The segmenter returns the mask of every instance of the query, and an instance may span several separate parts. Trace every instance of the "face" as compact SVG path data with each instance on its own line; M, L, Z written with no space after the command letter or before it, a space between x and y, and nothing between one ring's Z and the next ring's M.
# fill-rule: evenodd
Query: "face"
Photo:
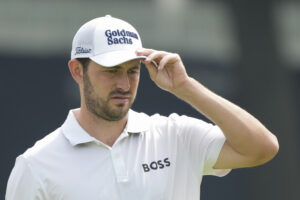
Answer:
M134 101L137 91L139 81L140 73L140 60L134 60L119 65L114 67L108 67L110 68L103 67L92 61L90 61L87 71L83 73L83 91L84 101L86 106L89 111L99 118L104 119L108 121L117 121L122 119L127 113L129 109Z

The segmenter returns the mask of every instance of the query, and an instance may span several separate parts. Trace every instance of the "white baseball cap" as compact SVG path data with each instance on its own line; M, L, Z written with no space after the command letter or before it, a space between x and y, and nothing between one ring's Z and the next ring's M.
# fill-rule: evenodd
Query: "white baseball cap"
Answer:
M112 17L109 15L102 17L96 18L82 25L75 35L73 39L71 57L71 59L78 58L89 58L102 66L107 67L112 67L128 61L141 58L145 58L145 56L136 56L136 50L142 47L142 43L139 35L135 28L131 25L123 20Z

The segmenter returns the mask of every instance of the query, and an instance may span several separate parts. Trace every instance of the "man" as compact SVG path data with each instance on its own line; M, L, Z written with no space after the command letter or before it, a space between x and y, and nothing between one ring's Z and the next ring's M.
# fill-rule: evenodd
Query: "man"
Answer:
M203 175L225 176L231 169L260 165L272 159L278 151L278 143L276 137L251 115L234 104L215 94L187 75L184 65L177 54L149 49L143 49L138 32L128 23L110 16L105 16L86 23L77 32L73 40L71 59L68 64L70 71L80 90L81 104L79 109L71 110L64 124L55 131L36 143L34 146L18 157L8 182L6 200L87 200L105 199L109 200L128 199L139 199L198 200L200 195L200 186ZM212 125L194 118L172 114L168 117L157 115L149 116L143 113L138 113L130 109L136 95L139 81L141 62L143 62L148 70L151 78L160 88L169 92L188 103L216 124Z

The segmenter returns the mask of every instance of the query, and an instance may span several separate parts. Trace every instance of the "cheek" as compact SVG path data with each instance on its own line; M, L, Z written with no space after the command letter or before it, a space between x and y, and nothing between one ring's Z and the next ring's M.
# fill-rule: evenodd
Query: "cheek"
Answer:
M106 91L110 91L113 86L112 87L113 83L113 78L108 76L100 75L101 76L97 76L97 77L94 81L94 87L98 90L105 93Z
M137 77L133 77L130 79L131 85L131 87L136 89L138 87L139 81L139 76L135 76Z
M106 99L108 95L111 90L111 86L108 83L110 82L106 81L94 81L93 84L93 94L95 98L97 98Z

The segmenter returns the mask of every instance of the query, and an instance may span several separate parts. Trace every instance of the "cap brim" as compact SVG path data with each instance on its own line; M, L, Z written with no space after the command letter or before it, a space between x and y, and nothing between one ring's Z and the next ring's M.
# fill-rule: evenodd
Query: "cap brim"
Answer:
M137 59L144 59L147 57L145 56L140 56L136 55L136 52L128 51L128 50L126 51L116 51L110 52L95 56L90 57L90 59L102 66L105 67L111 67L116 66L129 61Z

